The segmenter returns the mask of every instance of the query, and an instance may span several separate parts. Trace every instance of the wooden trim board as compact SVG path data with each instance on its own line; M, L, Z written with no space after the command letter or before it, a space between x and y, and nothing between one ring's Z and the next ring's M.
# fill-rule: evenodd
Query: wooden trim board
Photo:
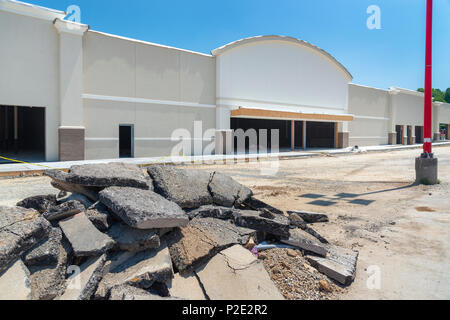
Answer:
M300 120L333 121L353 121L355 116L349 115L340 115L322 114L302 113L282 111L268 110L259 109L239 108L231 111L231 117L243 117L266 118L283 119Z

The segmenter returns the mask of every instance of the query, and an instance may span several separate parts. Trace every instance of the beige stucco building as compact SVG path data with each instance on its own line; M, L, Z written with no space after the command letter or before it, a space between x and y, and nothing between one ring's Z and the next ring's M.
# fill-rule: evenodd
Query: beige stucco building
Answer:
M279 147L284 151L306 148L327 148L420 142L423 113L423 95L417 92L396 88L385 90L351 84L353 78L349 71L331 55L311 44L291 37L263 36L239 40L205 54L121 37L90 30L88 26L63 20L66 13L13 1L0 0L0 140L1 154L30 159L41 158L48 161L137 157L169 156L176 150L185 155L232 152L233 133L236 129L279 131ZM434 103L433 132L438 140L440 128L450 123L450 104ZM181 140L186 148L177 150Z

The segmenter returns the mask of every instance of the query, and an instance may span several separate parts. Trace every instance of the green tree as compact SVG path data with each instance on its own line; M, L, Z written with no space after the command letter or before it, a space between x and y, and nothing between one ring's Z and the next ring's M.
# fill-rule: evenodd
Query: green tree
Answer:
M445 92L444 98L445 102L450 103L450 88L447 88Z
M446 102L445 98L445 94L449 91L449 96L450 94L450 90L447 89L446 93L445 93L439 89L434 89L433 87L432 91L433 101L436 102ZM424 89L422 88L420 88L416 91L424 93Z

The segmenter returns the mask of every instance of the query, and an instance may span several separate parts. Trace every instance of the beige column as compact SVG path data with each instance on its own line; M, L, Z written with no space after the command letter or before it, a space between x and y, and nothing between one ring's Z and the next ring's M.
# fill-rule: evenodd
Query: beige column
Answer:
M409 126L408 125L410 132L410 134L408 144L410 145L414 145L415 143L415 126L413 125Z
M349 145L349 138L348 123L346 122L339 122L338 125L338 131L337 144L337 148L347 148Z
M432 123L433 141L440 141L440 128L439 113L442 103L440 102L434 102L432 106L433 115L432 116Z
M303 121L302 130L303 130L303 134L302 149L305 150L306 150L307 146L307 130L306 132L307 121Z
M6 107L0 107L0 147L1 149L5 148L5 144L4 146L5 140L5 132L4 128L6 127L6 123L5 123L7 119L6 118Z
M230 107L226 106L217 105L216 110L216 132L215 145L216 143L215 152L218 155L231 154L234 152L233 137L233 132L230 128L231 124L231 112Z
M395 104L394 100L396 95L398 95L399 91L394 89L390 89L388 97L389 122L388 140L388 144L391 145L396 145L397 143L396 121L395 114Z
M16 153L17 154L19 146L18 145L18 108L19 107L15 106L13 108L13 122L14 140L14 144L13 149L14 147L14 153Z
M83 103L82 99L83 87L83 58L82 35L87 31L88 26L64 20L56 19L54 24L59 33L60 51L59 57L60 77L60 116L59 139L59 161L84 160L85 156L85 130L83 118Z
M407 125L402 125L402 144L404 145L408 145L407 127Z

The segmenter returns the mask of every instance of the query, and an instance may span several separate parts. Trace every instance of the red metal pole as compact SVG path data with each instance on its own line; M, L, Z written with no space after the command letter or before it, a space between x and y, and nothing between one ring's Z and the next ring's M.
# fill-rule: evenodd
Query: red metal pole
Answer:
M426 27L426 52L425 75L425 87L424 120L424 144L423 148L424 154L432 154L432 87L432 24L433 4L433 0L427 0Z

